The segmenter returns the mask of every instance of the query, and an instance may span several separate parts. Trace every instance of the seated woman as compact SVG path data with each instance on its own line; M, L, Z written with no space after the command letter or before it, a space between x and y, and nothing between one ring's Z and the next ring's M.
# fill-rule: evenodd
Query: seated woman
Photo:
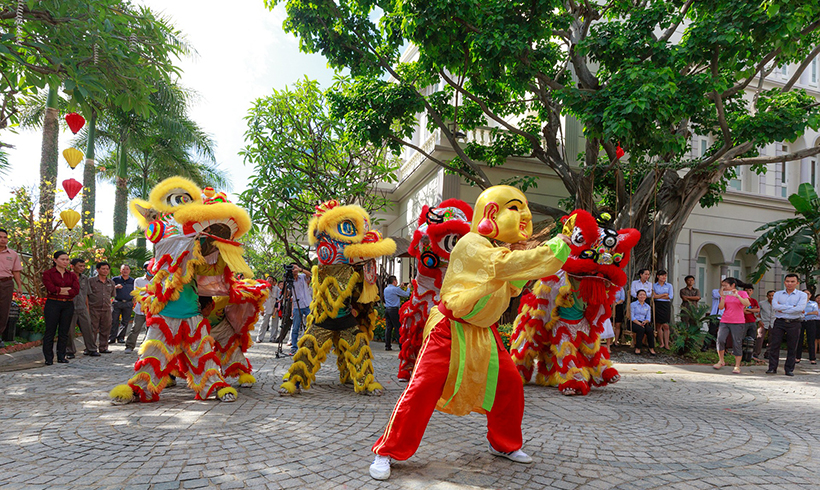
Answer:
M643 336L646 335L650 355L655 356L656 354L654 350L655 343L654 328L651 322L651 306L646 302L647 294L645 290L641 289L637 291L637 300L630 304L632 328L635 333L635 354L641 354L641 349L643 346Z

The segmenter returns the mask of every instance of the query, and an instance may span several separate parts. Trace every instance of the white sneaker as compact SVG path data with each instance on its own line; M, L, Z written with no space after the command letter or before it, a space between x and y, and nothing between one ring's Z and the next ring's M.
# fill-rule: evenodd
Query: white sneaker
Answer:
M526 463L524 464L532 463L532 458L521 450L520 449L515 451L509 452L501 452L496 450L489 444L489 451L492 455L506 458L512 461L519 463Z
M371 477L377 480L386 480L389 478L391 471L390 467L391 465L391 461L390 457L376 455L374 461L370 466L369 470Z

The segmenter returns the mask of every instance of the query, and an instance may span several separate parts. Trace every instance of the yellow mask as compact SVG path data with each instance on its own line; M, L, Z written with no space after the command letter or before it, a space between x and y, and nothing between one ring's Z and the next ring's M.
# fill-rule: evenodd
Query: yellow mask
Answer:
M528 207L528 202L522 191L510 186L501 185L488 188L479 196L475 206L471 230L484 236L508 243L514 243L529 239L532 234L532 214Z

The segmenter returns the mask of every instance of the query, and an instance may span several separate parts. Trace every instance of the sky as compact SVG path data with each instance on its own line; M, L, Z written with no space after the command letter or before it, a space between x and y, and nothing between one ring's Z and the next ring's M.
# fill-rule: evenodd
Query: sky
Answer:
M286 16L283 6L279 5L272 11L265 8L263 0L235 0L227 4L210 0L144 0L140 2L171 20L174 26L181 31L197 52L197 56L180 60L178 64L182 69L181 84L199 93L199 101L190 109L190 116L215 140L217 162L232 182L232 194L242 192L253 168L245 165L238 153L244 145L245 117L254 100L291 85L305 76L319 81L323 89L331 85L333 73L322 56L300 53L296 36L284 32L282 26ZM11 170L0 182L0 202L7 201L11 188L36 186L39 182L39 167L42 136L38 131L20 130L17 135L3 129L2 140L16 147L8 151ZM113 235L113 215L114 185L98 182L95 227L107 235ZM61 155L58 182L72 177L82 182L82 164L72 171ZM70 147L71 133L67 131L60 135L60 151ZM79 195L69 204L80 212L82 199ZM129 231L135 229L135 221L129 217Z

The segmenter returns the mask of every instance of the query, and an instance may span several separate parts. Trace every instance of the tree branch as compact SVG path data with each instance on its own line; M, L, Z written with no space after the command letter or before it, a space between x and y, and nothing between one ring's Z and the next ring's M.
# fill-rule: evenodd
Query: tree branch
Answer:
M814 48L799 66L795 72L790 79L782 89L781 92L786 92L790 90L793 86L799 79L805 70L811 63L818 54L820 54L820 44Z
M727 168L740 166L785 162L793 161L820 154L820 146L816 146L787 154L774 156L757 157L747 158L736 158L726 161L721 164L721 168Z
M667 29L661 36L657 41L665 42L669 40L676 30L680 25L685 17L694 0L687 0L686 4L682 8L679 14L679 17L676 22Z

